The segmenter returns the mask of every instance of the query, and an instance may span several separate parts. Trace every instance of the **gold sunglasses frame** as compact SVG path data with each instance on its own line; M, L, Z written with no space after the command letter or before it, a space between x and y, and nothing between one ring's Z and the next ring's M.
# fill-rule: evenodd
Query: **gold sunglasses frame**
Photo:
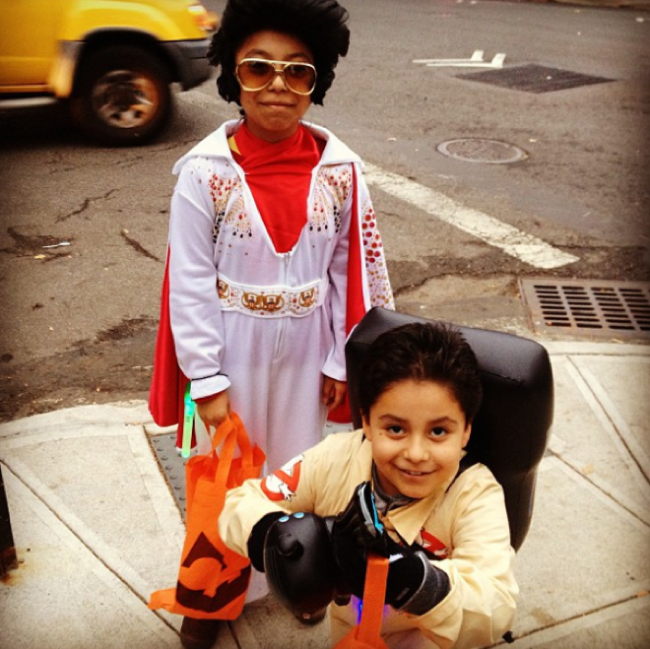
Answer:
M242 89L249 92L257 92L266 88L273 83L278 75L281 76L283 82L286 88L290 91L301 96L308 96L312 94L315 88L317 81L317 71L315 66L309 62L301 61L284 61L265 59L253 57L249 57L241 60L235 67L235 75ZM272 65L275 72L268 82L259 88L253 89L244 85L239 75L239 67L243 64L249 62L258 62ZM286 68L291 65L301 65L312 69L314 74L314 79L312 87L308 92L302 92L294 90L287 81L284 73ZM276 64L284 66L280 69L275 68Z

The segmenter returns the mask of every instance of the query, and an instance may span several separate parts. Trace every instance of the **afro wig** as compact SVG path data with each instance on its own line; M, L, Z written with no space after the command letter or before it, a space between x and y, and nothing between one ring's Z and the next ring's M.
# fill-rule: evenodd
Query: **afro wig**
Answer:
M334 0L229 0L221 18L219 29L213 37L208 57L212 65L221 67L221 73L216 81L219 93L226 101L240 103L240 89L235 73L235 56L238 49L249 36L260 31L269 30L291 35L304 43L312 53L317 73L317 82L311 97L312 103L320 105L335 76L334 70L340 56L345 56L348 51L350 34L347 26L348 12Z

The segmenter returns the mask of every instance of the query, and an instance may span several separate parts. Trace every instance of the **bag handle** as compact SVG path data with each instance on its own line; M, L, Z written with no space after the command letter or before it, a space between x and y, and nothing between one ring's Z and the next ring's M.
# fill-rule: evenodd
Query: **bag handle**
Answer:
M237 435L231 420L228 418L220 424L213 439L213 444L212 457L216 460L216 448L223 440L223 445L217 467L215 478L215 483L223 487L224 497L225 499L225 493L228 476L230 472L236 441L237 443ZM216 434L221 431L219 435Z
M237 432L237 444L241 453L242 466L248 467L253 465L253 448L245 428L239 416L233 412L230 416Z
M214 481L225 487L228 483L228 479L235 463L237 467L237 475L250 477L257 474L255 462L261 454L257 447L253 448L241 418L235 412L231 412L219 425L212 436L211 450L207 457L218 462ZM239 448L241 457L233 459L235 447ZM221 447L219 456L217 451Z
M237 445L241 452L242 461L247 465L251 463L253 459L253 449L245 428L238 414L234 412L230 412L226 418L217 426L213 435L211 435L211 453L216 454L219 447L230 434L235 430Z
M214 434L210 435L211 439L211 451L208 453L216 454L219 447L230 433L234 430L234 426L231 413L216 427Z

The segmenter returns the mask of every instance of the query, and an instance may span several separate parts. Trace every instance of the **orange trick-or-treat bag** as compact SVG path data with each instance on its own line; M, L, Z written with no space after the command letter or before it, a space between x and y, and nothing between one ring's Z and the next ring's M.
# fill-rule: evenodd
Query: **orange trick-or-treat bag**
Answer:
M150 609L163 608L173 613L200 619L219 619L232 620L238 617L242 611L251 573L250 560L227 548L219 536L216 522L224 506L226 491L243 483L246 479L259 477L266 456L257 445L252 447L242 422L234 412L229 417L217 428L212 440L212 449L208 454L192 457L186 462L187 529L176 588L152 592L149 604ZM240 457L233 458L236 446L240 448Z

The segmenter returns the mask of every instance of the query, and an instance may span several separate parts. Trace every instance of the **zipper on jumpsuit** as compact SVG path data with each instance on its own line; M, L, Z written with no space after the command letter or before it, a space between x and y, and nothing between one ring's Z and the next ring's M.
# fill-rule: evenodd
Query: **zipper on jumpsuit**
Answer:
M281 317L277 319L278 321L278 332L276 338L276 343L275 347L274 358L278 358L281 352L285 335L287 317ZM284 286L288 286L289 268L291 256L291 252L281 253L282 261L282 275L283 273L282 283Z
M274 357L277 358L281 351L285 335L287 317L279 318L278 335L276 339L276 344ZM289 269L292 253L298 244L288 252L281 253L283 270L283 284L289 287ZM312 203L312 197L314 190L318 173L321 166L322 160L313 168L309 190L307 204L307 210L309 210ZM298 241L303 236L301 232Z

